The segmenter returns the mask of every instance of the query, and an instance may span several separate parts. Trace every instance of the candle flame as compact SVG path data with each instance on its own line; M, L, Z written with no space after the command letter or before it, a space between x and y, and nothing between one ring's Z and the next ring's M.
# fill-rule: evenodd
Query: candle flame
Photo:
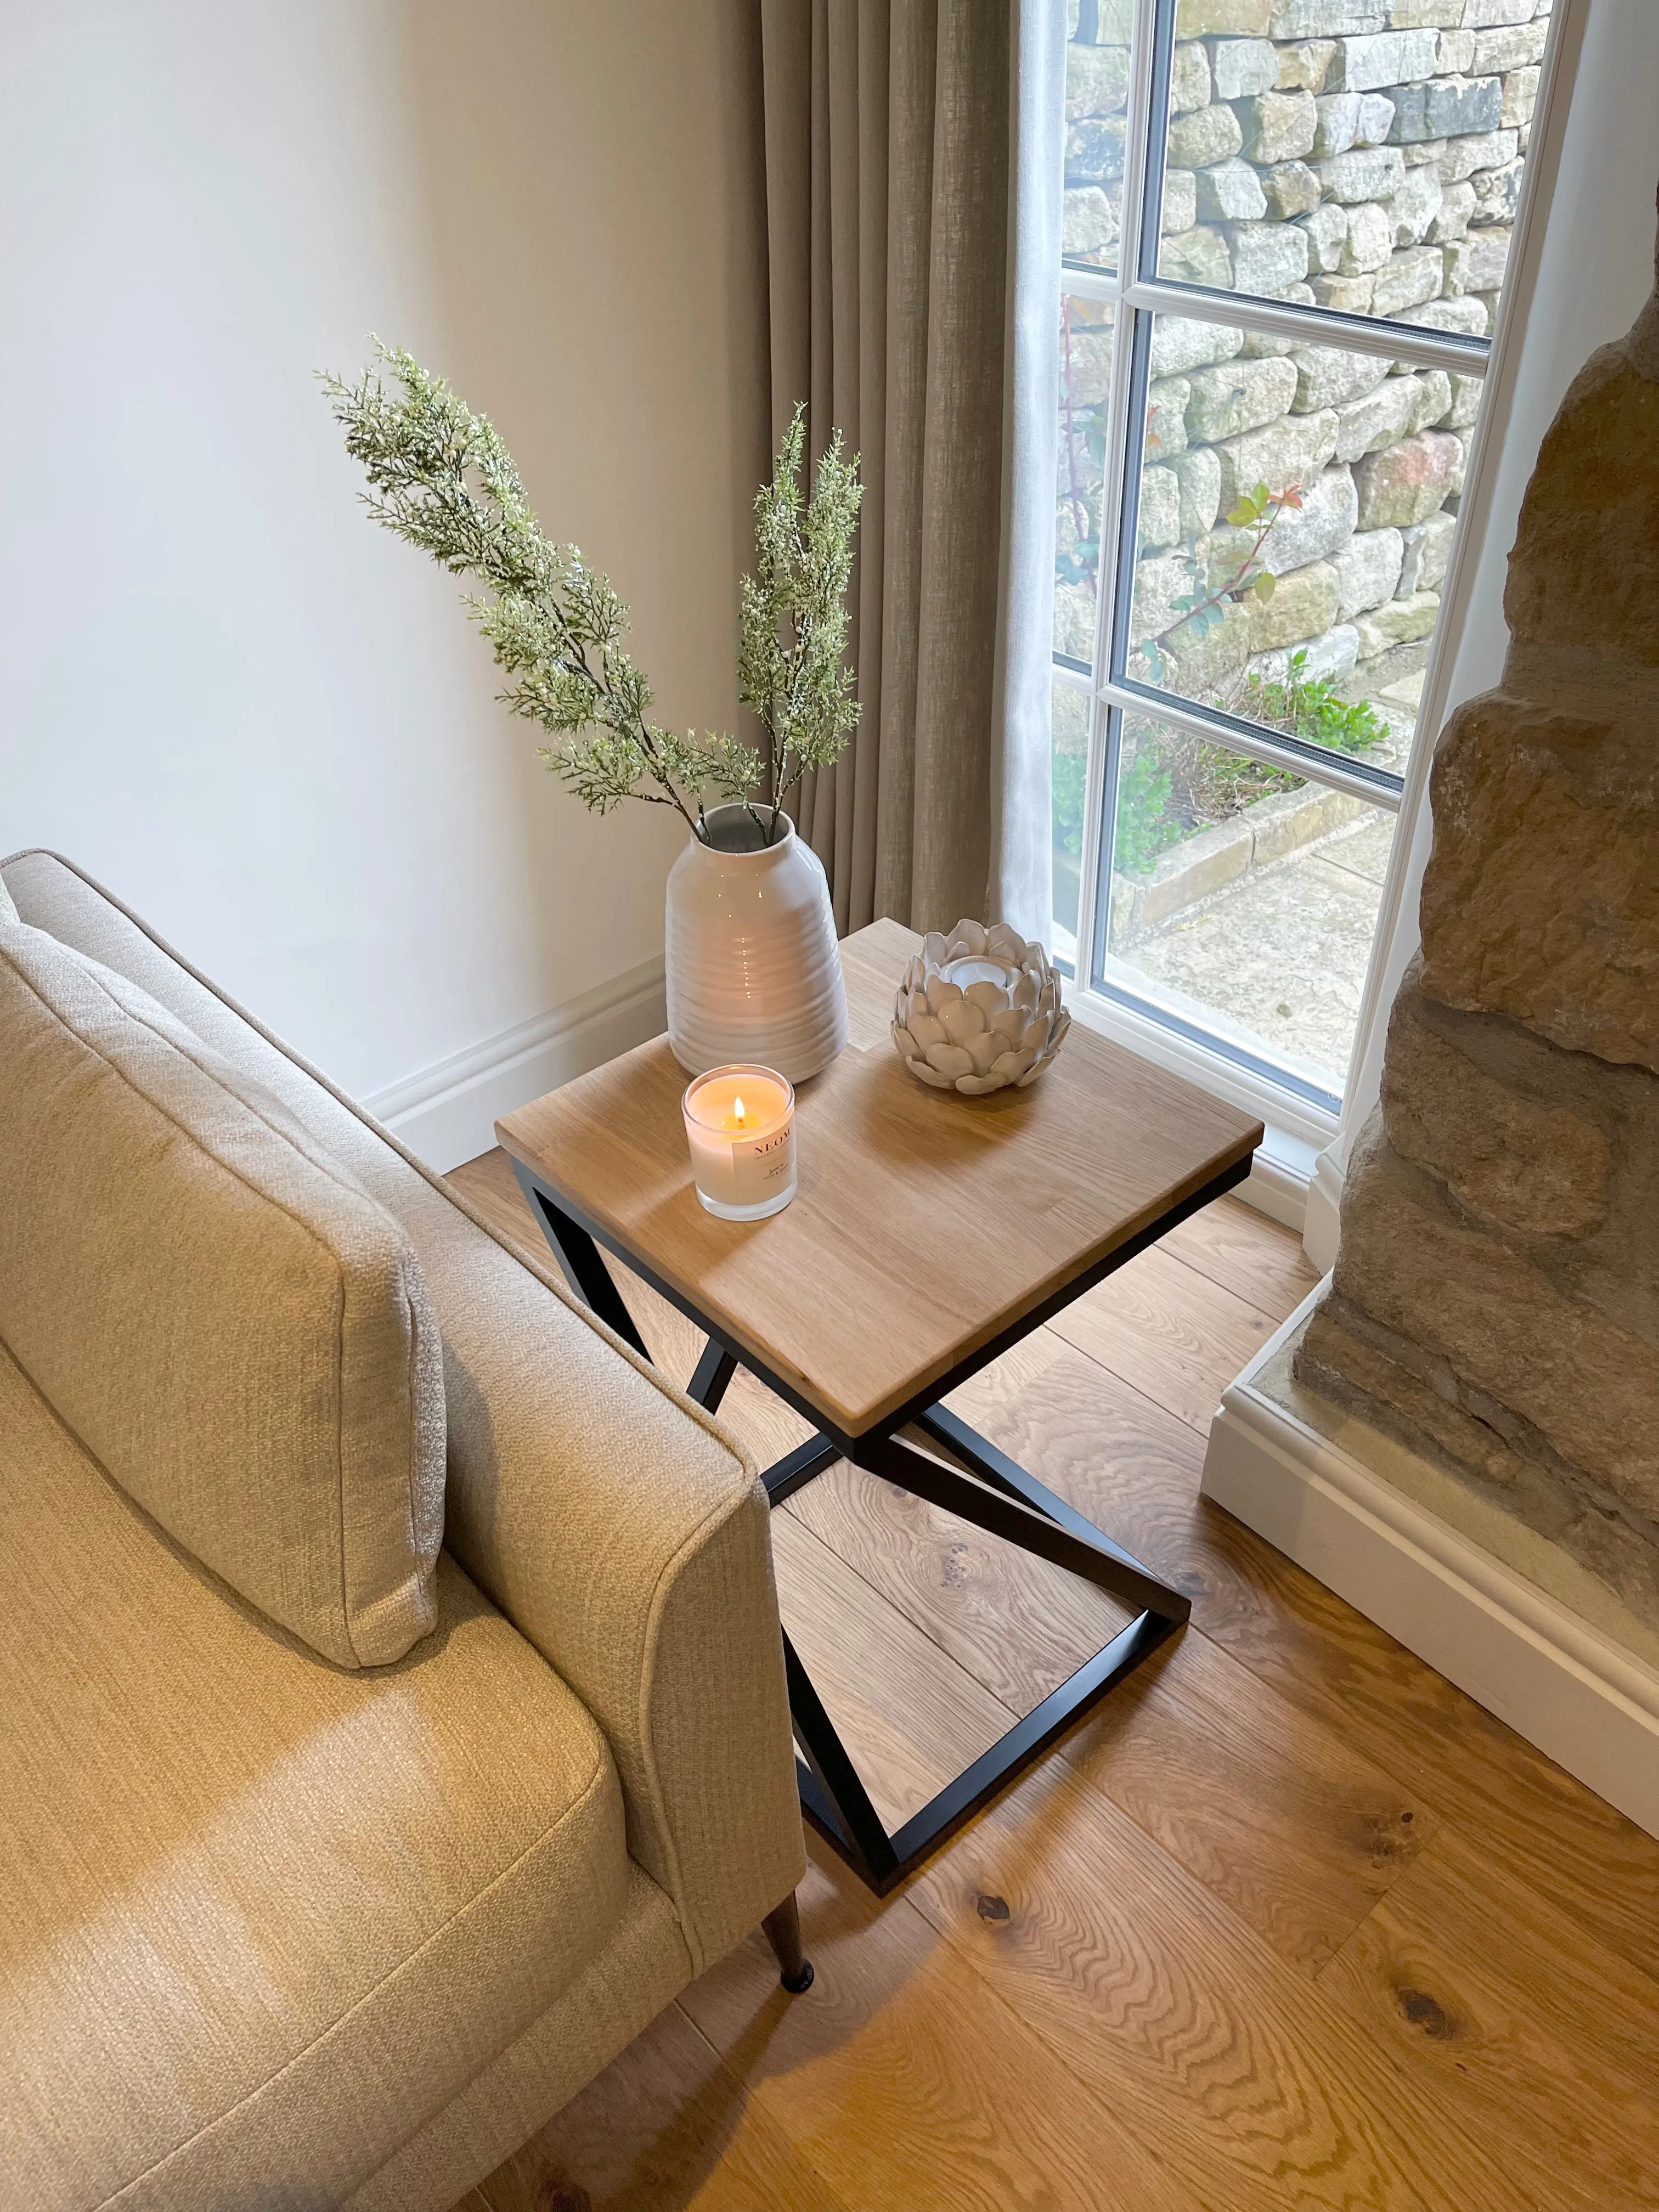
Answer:
M734 1098L734 1113L737 1124L741 1128L744 1120L744 1102L739 1095Z

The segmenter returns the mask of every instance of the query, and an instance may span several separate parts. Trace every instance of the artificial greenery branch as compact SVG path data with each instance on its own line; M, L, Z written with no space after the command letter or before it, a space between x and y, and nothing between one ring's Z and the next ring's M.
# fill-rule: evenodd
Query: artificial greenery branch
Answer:
M738 666L739 699L756 712L769 732L766 797L775 811L805 773L827 766L839 755L860 713L844 652L848 619L847 598L861 494L858 457L845 460L838 429L818 460L811 498L803 501L804 407L798 405L778 452L772 481L758 491L755 503L756 574L743 578Z
M542 533L514 462L492 425L404 351L374 343L398 390L389 391L374 368L351 384L327 374L321 379L351 456L363 466L371 489L365 502L374 520L484 588L465 602L508 682L501 702L555 738L538 756L586 807L603 815L628 798L676 808L696 836L708 841L705 793L743 800L763 840L777 836L782 799L804 772L835 759L858 716L845 660L848 587L860 495L857 459L844 461L838 432L821 459L811 498L802 499L803 413L799 408L781 447L773 481L757 495L757 577L743 579L738 664L739 696L758 712L770 738L767 757L732 734L671 732L647 719L653 692L623 645L629 611L605 577L589 566L575 545L557 546ZM769 823L756 811L757 792L772 811Z

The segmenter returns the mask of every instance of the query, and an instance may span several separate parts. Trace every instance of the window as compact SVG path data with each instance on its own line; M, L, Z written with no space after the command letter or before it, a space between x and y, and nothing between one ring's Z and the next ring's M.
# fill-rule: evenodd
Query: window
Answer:
M1053 715L1054 935L1060 963L1107 1002L1229 1062L1249 1086L1318 1122L1340 1109L1497 315L1547 30L1550 0L1070 0L1061 270Z

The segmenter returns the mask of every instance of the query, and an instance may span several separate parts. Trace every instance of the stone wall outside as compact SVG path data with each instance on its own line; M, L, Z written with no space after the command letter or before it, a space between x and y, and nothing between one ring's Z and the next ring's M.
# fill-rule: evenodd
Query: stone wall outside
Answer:
M1490 331L1507 261L1551 0L1178 0L1160 273L1181 280L1228 289L1478 336ZM1395 365L1382 330L1376 357L1166 316L1154 328L1131 644L1130 672L1204 702L1237 706L1251 678L1281 683L1296 653L1305 677L1335 680L1350 698L1369 697L1424 652L1437 617L1480 379ZM1109 260L1118 229L1128 72L1128 0L1071 0L1064 246L1068 256ZM1073 302L1068 312L1057 539L1055 649L1090 660L1094 622L1091 554L1100 540L1101 457L1113 330L1094 302ZM1250 540L1224 520L1237 497L1259 485L1299 488L1303 506L1276 521L1259 559L1277 580L1270 599L1243 592L1200 636L1171 604L1193 588L1190 559L1202 562L1213 586L1236 569Z

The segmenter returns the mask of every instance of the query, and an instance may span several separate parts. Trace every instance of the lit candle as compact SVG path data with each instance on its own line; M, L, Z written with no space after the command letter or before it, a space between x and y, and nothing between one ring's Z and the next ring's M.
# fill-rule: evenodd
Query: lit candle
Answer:
M796 1178L793 1121L794 1101L792 1087L780 1073L757 1066L727 1066L696 1078L684 1094L683 1110L696 1187L703 1207L722 1218L747 1221L761 1219L778 1212L795 1195Z

